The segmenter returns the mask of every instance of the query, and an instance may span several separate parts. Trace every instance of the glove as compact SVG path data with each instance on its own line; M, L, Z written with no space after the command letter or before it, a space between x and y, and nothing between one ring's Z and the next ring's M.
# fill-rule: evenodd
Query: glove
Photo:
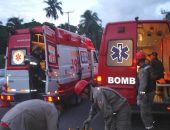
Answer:
M89 130L89 124L85 124L84 129L85 130Z
M139 93L140 95L144 95L147 94L143 91L140 91Z

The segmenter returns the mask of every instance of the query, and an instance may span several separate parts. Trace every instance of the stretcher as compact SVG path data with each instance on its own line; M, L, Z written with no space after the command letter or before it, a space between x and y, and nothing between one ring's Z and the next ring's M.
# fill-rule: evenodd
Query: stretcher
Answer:
M162 103L166 102L170 100L170 82L165 80L166 79L161 79L161 82L157 81L156 83L156 87L154 99L154 101L153 99L154 103Z

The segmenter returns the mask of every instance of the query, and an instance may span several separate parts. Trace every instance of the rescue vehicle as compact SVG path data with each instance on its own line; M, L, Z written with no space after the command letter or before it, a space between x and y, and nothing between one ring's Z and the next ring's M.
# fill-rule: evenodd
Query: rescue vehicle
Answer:
M39 99L40 98L44 97L44 99L51 102L55 102L62 101L74 94L74 87L77 81L83 79L88 81L92 79L97 74L98 68L98 61L95 49L91 40L83 36L52 26L44 25L26 29L22 29L16 30L10 35L6 55L6 77L6 82L3 88L3 92L1 95L1 100L12 102L17 102L28 99L33 98L38 95ZM31 55L34 49L35 48L39 48L44 58L41 62L37 72L31 71L30 67L34 68L38 64L37 60ZM35 80L34 74L38 74L41 70L44 76L39 79L41 80Z
M142 50L146 55L152 53L150 52L156 51L160 60L162 61L165 69L165 73L169 75L170 69L170 21L162 20L135 20L132 21L111 22L107 24L103 33L101 44L99 52L99 69L97 79L97 84L104 86L109 86L115 89L120 93L127 98L130 104L136 106L137 88L137 64L136 55L137 51ZM165 79L166 82L162 85L157 83L157 90L159 91L159 95L155 95L154 100L155 109L160 111L161 110L170 111L170 83L166 77Z

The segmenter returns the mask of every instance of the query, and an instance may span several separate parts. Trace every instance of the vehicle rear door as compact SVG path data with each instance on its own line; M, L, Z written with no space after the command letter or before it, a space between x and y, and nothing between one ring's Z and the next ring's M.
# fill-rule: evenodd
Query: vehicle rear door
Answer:
M43 27L43 31L45 46L45 50L46 66L46 81L44 81L46 90L45 89L46 94L50 94L55 93L58 88L57 81L58 66L57 55L57 50L55 34L55 30L52 29L48 26L44 25Z
M101 86L102 85L108 85L114 88L118 91L128 99L130 103L135 103L136 97L136 90L135 86L136 82L136 62L135 57L136 59L135 53L136 55L137 29L137 25L136 21L132 22L128 22L112 23L108 24L103 34L102 45L101 43L100 51L99 70L99 74L102 78Z
M28 93L30 92L29 83L29 72L28 67L24 62L24 56L29 54L30 52L30 35L29 31L24 31L26 32L16 35L11 35L9 39L8 48L6 59L7 60L6 65L6 78L8 86L7 91L11 93Z

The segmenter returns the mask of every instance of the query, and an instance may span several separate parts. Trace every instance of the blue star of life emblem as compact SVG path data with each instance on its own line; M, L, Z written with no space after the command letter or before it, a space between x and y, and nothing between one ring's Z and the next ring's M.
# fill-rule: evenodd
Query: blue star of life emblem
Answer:
M117 63L123 63L123 59L127 60L129 56L127 52L129 51L129 50L128 46L123 46L123 43L117 43L117 46L113 46L111 49L112 54L111 55L112 60L116 60L117 58Z

